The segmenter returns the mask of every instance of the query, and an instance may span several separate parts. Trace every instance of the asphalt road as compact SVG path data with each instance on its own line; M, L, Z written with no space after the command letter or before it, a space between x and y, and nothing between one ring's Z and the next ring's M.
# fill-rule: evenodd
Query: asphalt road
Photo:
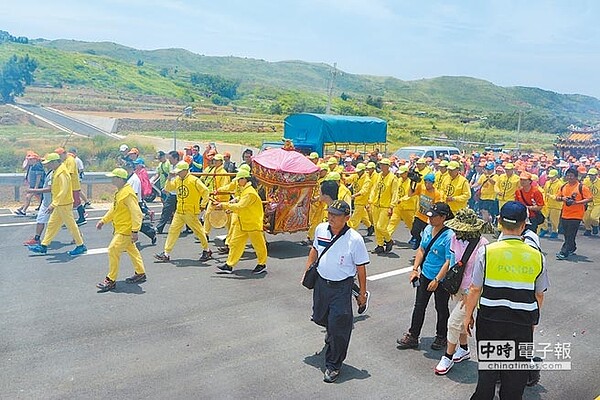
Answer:
M97 294L95 286L107 273L107 256L104 250L111 238L111 226L96 232L93 221L81 227L90 253L73 259L66 254L72 240L66 230L60 231L47 256L31 256L21 242L33 235L33 219L0 214L0 300L0 399L152 398L157 399L280 399L330 398L359 399L467 399L473 391L477 380L477 363L471 360L457 365L445 376L435 376L433 370L443 352L428 349L434 335L435 312L432 300L429 306L420 350L397 350L395 341L408 327L415 295L406 273L368 282L373 297L366 315L356 317L349 353L337 384L322 383L324 330L310 322L311 293L299 284L308 248L299 245L302 233L268 236L270 247L267 275L251 276L250 271L256 264L253 250L249 248L233 275L217 275L214 271L225 256L201 264L198 260L200 249L191 236L181 237L168 264L154 264L152 254L161 250L166 236L161 236L156 247L149 246L148 238L140 238L149 281L131 286L122 281L133 272L125 255L116 291ZM579 255L575 261L558 261L548 256L552 286L546 298L535 342L571 343L572 371L543 371L540 385L526 389L525 399L590 399L600 394L600 315L597 308L597 283L600 279L600 239L578 237ZM402 244L387 256L372 256L368 272L370 276L410 266L412 251ZM543 240L543 247L551 256L558 250L561 241ZM409 237L403 226L394 237L403 244ZM103 213L91 210L91 220ZM374 247L370 237L366 239L369 250Z
M30 104L23 104L19 103L18 106L32 113L48 120L54 123L78 134L90 137L99 136L106 136L107 133L91 125L79 121L75 119L41 106Z

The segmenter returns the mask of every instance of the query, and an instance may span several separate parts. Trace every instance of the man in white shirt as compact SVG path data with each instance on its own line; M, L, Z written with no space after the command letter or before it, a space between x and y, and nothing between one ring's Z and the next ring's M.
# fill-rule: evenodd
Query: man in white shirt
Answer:
M353 323L352 300L352 288L355 275L358 275L360 290L358 300L359 306L366 304L366 266L369 262L369 256L362 236L355 230L346 226L350 216L350 206L344 201L334 200L327 210L328 214L328 221L318 225L315 232L315 238L307 260L307 268L319 259L317 271L318 275L313 294L313 321L318 325L325 327L327 331L325 342L327 347L325 356L326 368L323 380L328 383L334 382L339 377L339 372L348 350ZM341 236L331 245L337 234Z

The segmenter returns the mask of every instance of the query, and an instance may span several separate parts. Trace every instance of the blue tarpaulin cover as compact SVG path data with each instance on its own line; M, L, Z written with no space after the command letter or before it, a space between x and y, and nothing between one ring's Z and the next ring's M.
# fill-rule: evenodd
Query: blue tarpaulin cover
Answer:
M382 119L371 117L346 116L322 114L301 113L288 116L284 121L284 138L293 140L294 145L304 146L308 145L321 155L322 150L325 143L385 143L387 138L387 123Z

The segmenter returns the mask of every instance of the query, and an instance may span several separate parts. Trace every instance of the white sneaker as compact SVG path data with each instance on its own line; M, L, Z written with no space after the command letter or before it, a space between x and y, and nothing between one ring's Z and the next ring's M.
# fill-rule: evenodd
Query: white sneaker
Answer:
M464 350L462 347L458 346L451 360L455 363L459 363L462 361L470 359L470 351L468 350Z
M454 364L454 362L450 359L445 356L442 356L441 360L435 368L435 373L438 375L444 375L451 369Z

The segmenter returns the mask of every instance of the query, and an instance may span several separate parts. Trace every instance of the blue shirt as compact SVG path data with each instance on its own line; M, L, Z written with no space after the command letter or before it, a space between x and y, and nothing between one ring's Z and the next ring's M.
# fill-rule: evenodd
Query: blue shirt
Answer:
M427 254L421 266L422 273L428 280L433 280L437 275L446 261L451 259L450 243L453 231L448 229L439 236ZM432 231L433 227L431 225L427 225L423 232L420 246L424 252L432 239Z
M197 172L202 172L202 167L199 167L194 164L197 164L201 166L203 165L203 158L202 154L199 153L192 157L193 163L190 168L190 172L194 172L199 173Z

